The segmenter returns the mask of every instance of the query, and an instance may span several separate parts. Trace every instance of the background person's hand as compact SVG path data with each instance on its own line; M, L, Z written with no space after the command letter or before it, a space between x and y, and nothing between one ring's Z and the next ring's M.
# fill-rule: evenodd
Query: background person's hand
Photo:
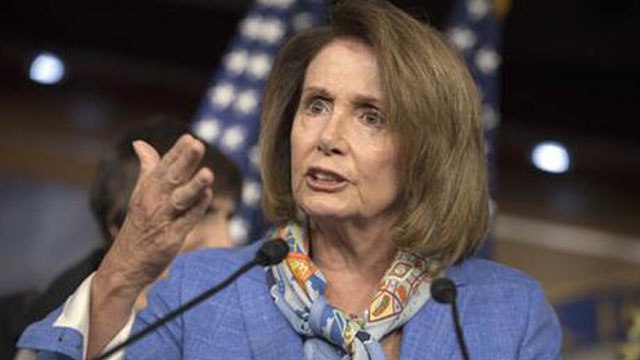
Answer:
M211 189L213 174L211 170L206 168L197 169L205 151L204 145L190 135L183 135L162 159L152 146L142 141L136 141L133 145L140 162L140 169L136 186L132 194L126 219L105 259L98 270L97 276L109 276L111 285L121 286L140 290L155 280L170 263L180 250L186 236L201 219L213 196Z

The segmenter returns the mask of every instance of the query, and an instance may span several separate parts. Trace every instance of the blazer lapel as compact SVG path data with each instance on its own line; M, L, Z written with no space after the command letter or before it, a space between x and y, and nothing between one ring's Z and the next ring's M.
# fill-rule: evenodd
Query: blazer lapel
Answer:
M401 350L401 359L423 359L434 360L449 359L455 349L455 334L452 322L450 311L448 306L429 300L418 314L405 325L403 332Z
M438 360L456 358L461 358L461 354L458 348L450 305L446 304L440 304L431 298L416 315L404 326L401 349L401 359L417 359ZM453 267L447 270L446 276L453 280L456 285L459 289L464 287L464 278L457 267ZM458 300L458 308L462 316L464 303L459 295Z
M239 278L237 283L245 327L253 359L300 359L302 355L302 342L300 336L294 332L290 325L274 304L269 293L263 268L256 268L243 277Z

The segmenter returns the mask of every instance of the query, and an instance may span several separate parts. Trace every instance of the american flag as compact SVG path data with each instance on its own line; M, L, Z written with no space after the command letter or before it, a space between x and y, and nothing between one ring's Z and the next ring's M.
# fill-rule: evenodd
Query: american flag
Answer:
M218 147L234 161L238 164L244 175L242 194L242 203L231 224L231 236L240 243L263 236L264 226L260 205L261 189L257 144L259 128L261 94L276 53L288 36L303 29L320 24L325 18L325 6L323 0L258 0L253 3L244 19L240 23L236 33L215 73L192 124L193 131L205 140Z
M484 132L487 156L491 201L490 206L492 218L494 224L496 209L495 203L496 187L496 164L495 143L500 116L499 111L499 99L500 95L499 82L499 70L501 62L501 57L499 53L500 24L496 17L492 0L456 0L449 16L445 32L448 40L459 52L466 61L480 90L482 97ZM480 250L480 256L490 259L493 246L491 233Z
M288 36L303 29L320 24L325 18L325 2L321 0L258 0L252 6L240 24L236 35L215 74L192 125L195 133L218 147L234 160L241 168L245 177L242 194L242 202L238 216L233 219L231 228L232 236L241 242L260 237L265 229L260 209L261 187L259 173L257 142L259 127L259 100L276 52ZM491 0L457 0L454 4L446 31L447 37L466 60L482 92L483 110L492 199L495 193L495 175L494 140L499 119L498 106L499 93L497 77L500 59L497 49L499 33L499 26L494 14ZM480 254L489 258L491 250L491 241L487 241Z

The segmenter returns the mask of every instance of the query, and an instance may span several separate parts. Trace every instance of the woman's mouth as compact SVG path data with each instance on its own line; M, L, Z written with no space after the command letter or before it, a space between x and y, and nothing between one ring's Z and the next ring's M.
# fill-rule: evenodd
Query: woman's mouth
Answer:
M329 170L318 168L310 168L307 172L305 176L307 184L313 190L333 192L341 189L347 185L347 180L341 175L335 172Z

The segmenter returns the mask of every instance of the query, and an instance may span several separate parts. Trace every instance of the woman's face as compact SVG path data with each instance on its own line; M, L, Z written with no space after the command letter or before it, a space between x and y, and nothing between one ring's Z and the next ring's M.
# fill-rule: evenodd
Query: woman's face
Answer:
M235 244L230 234L230 221L236 210L236 202L232 196L224 194L214 196L205 214L202 219L187 236L180 252L186 252L203 248L214 247L233 247Z
M395 203L399 195L398 164L397 150L394 137L386 127L383 115L383 98L376 59L370 47L354 39L345 38L334 40L322 49L307 68L300 102L292 125L291 138L292 189L296 203L309 215L316 220L322 219L366 221L395 212Z

